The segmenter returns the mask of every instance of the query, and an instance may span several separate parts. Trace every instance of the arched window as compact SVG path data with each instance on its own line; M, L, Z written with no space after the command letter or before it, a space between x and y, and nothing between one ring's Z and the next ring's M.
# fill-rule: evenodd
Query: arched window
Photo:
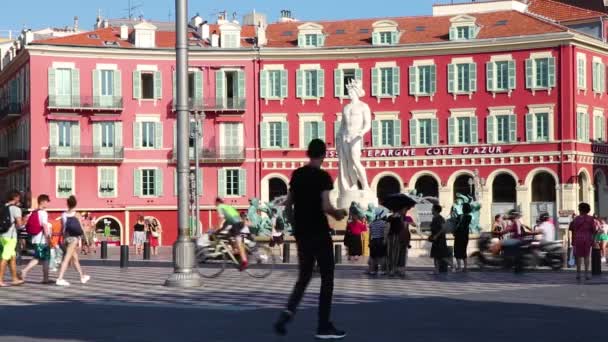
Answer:
M495 177L492 186L492 203L516 203L516 182L514 178L510 174L506 173L502 173Z
M422 195L426 197L439 197L439 185L436 179L432 176L428 175L424 175L419 178L416 182L415 187L417 193Z
M401 185L399 181L395 177L389 176L383 176L379 181L377 187L377 195L378 199L382 200L389 195L401 192Z
M269 189L269 201L272 201L278 197L284 196L287 195L287 185L282 179L278 178L271 178L268 183Z
M456 177L453 187L453 195L455 199L457 194L462 194L468 196L474 196L475 190L475 186L473 182L473 176L466 174Z
M532 184L532 202L556 202L556 186L555 181L552 175L546 172L541 172L536 175L533 179Z
M579 202L585 202L589 203L588 191L589 187L589 181L585 173L581 172L578 177L578 181L579 189L578 198Z

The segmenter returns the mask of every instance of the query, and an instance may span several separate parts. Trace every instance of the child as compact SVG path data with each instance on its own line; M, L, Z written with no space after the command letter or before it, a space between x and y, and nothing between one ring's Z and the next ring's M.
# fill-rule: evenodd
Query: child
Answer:
M38 210L34 211L31 215L39 215L36 217L29 217L27 225L37 225L35 229L38 233L34 235L32 233L32 243L35 251L34 256L27 266L22 270L21 275L22 280L25 280L29 271L39 263L41 263L43 268L43 284L49 284L49 270L50 250L49 246L51 234L51 226L48 221L48 214L46 210L47 206L50 201L49 196L44 194L38 195ZM29 226L27 230L31 230Z
M389 212L383 208L376 208L373 221L370 225L370 243L369 241L370 252L369 269L367 274L373 276L377 276L379 265L384 265L384 259L386 256L386 251L385 234L388 224L386 220Z

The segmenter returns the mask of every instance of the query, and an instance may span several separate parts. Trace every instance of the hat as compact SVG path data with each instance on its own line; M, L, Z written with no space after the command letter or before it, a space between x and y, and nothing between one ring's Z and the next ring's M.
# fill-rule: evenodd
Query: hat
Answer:
M513 209L509 211L508 214L509 217L521 217L521 213L517 210L515 209Z
M544 212L539 215L539 220L543 222L549 220L550 216L549 213L545 212Z
M380 220L384 219L389 216L389 210L383 207L376 207L374 211L374 220Z

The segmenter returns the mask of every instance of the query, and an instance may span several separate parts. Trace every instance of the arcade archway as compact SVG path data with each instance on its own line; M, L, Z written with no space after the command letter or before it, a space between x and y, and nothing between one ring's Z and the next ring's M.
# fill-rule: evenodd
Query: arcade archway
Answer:
M269 202L270 201L272 201L278 197L284 196L287 195L288 189L287 185L284 180L283 180L279 178L271 178L268 183Z
M415 184L415 189L418 194L421 194L426 197L434 197L439 198L439 184L436 179L432 176L428 175L423 176L419 177Z
M389 195L397 193L400 193L401 189L401 185L398 179L394 177L390 176L384 176L378 181L377 190L377 196L380 201Z

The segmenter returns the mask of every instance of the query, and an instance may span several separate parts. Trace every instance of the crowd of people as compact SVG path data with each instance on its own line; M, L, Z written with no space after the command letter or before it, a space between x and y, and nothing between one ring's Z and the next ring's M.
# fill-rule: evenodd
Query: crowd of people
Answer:
M136 255L140 255L143 254L144 245L147 241L150 245L151 252L153 256L158 255L159 243L159 238L162 233L162 229L155 218L146 218L142 215L139 215L136 223L133 227L133 236L132 243L134 246Z

